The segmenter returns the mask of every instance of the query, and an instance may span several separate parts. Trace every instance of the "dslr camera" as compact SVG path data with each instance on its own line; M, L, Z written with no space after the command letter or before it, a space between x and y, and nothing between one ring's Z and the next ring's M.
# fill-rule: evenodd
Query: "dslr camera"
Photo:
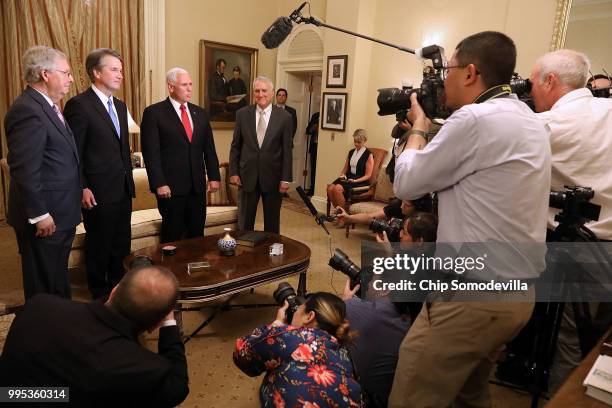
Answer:
M372 220L369 227L372 232L381 234L385 232L390 242L400 242L400 233L403 227L403 220L398 218L392 218L388 221L377 219Z
M346 254L340 249L336 248L332 256L328 262L329 266L336 270L341 272L347 276L350 281L350 285L351 289L361 282L361 269L356 264L352 262Z
M297 295L295 290L289 283L285 282L281 282L273 293L273 297L279 306L283 306L286 299L288 306L285 313L287 324L291 324L294 314L300 305L302 305L306 300L302 297Z
M442 71L445 65L443 57L444 49L436 44L420 49L419 55L423 58L432 60L432 66L426 66L423 71L423 78L420 88L405 87L401 89L397 88L382 88L378 90L377 103L379 107L378 115L383 116L395 114L397 121L403 121L406 117L408 111L411 107L410 97L413 93L417 94L418 101L429 118L447 118L451 113L444 103L444 80L442 75Z

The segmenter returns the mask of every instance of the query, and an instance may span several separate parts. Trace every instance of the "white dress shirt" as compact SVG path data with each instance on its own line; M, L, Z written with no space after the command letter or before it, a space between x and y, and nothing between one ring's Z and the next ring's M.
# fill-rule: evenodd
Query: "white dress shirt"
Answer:
M508 97L497 98L478 104L467 105L454 112L430 143L423 150L405 149L396 161L394 191L397 197L404 200L415 199L429 192L438 191L438 211L439 217L437 241L454 243L477 242L528 243L545 241L550 179L550 149L547 132L542 123L526 105L512 95ZM533 267L523 263L506 271L498 271L501 276L526 278L538 276L540 264Z
M356 175L357 171L357 166L358 162L364 153L367 147L363 146L359 149L355 149L353 153L349 162L350 170L352 174Z
M266 130L271 116L272 108L272 104L270 104L264 109L263 109L264 114L263 116L265 124ZM256 104L255 126L256 130L258 125L258 124L260 116L260 112L263 110Z
M92 83L91 87L94 92L99 98L102 102L106 111L108 111L108 100L112 98L112 93L110 97L106 95L94 85ZM112 102L112 107L115 115L118 121L118 116L115 105L114 100Z
M182 104L170 97L169 98L171 103L177 113L178 117L182 122L180 107L181 105ZM193 130L193 122L187 103L184 103L187 114L191 126L192 132Z
M610 169L612 162L612 99L593 97L588 89L582 88L570 92L559 99L549 111L538 114L549 130L552 155L552 170L551 189L562 190L565 185L574 186L591 187L594 191L594 197L591 202L602 206L599 220L585 224L601 239L612 240L612 173ZM560 211L552 208L549 214L549 226L553 227L557 224L554 220L554 215Z

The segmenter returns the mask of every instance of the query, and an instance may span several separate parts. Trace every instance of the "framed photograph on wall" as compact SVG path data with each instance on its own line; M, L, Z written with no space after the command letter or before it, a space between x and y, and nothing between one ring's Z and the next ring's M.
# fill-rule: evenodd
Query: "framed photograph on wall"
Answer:
M322 114L322 129L330 130L345 131L347 97L347 93L325 92L323 93Z
M339 55L335 56L328 56L327 63L327 74L326 87L331 88L346 88L347 64L348 59L348 55Z
M214 129L230 129L234 127L236 110L252 103L252 94L251 85L253 80L257 75L257 64L258 50L253 48L202 40L200 40L200 102L210 116L211 124Z

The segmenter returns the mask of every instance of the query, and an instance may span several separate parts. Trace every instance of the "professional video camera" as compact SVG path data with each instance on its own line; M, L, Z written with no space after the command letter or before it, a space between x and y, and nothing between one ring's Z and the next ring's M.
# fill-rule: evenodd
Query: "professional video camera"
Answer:
M562 222L568 219L580 221L581 223L592 220L598 220L602 206L588 202L594 197L594 192L591 187L565 186L564 191L551 191L549 198L549 206L555 208L563 210L555 216L555 221Z
M372 232L382 234L383 230L385 232L390 242L400 242L400 233L403 227L403 220L396 218L392 218L388 221L377 219L373 219L369 227Z
M336 270L341 272L349 277L350 281L350 287L353 288L360 283L361 279L361 269L354 263L350 260L348 256L340 249L336 248L332 256L328 262L329 266Z
M442 75L442 70L446 64L443 57L444 49L436 44L420 49L419 56L425 59L431 59L434 66L426 66L423 71L423 79L420 88L404 87L403 89L395 88L383 88L378 90L377 103L379 107L378 115L382 116L395 114L398 121L402 121L406 118L407 112L411 107L411 103L410 98L411 94L416 93L419 102L428 117L433 118L447 118L450 114L450 110L445 106L444 99L444 81Z
M522 78L518 73L514 73L512 77L510 82L510 86L512 90L512 93L516 94L519 99L525 103L535 112L535 107L532 96L530 95L532 87L531 80Z
M285 314L287 323L291 324L294 314L297 309L300 305L304 303L304 298L297 295L293 287L289 283L285 282L281 282L273 293L273 297L278 305L282 306L286 300L288 304Z

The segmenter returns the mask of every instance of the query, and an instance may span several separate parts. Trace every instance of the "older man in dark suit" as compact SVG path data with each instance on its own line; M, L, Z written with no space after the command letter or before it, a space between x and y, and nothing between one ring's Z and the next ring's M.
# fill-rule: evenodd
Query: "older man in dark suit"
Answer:
M134 407L138 406L171 407L179 405L188 395L188 374L184 348L178 328L173 316L173 308L178 297L178 284L174 275L163 267L148 266L130 271L112 291L106 304L99 301L88 303L71 301L48 295L39 295L30 300L23 310L15 319L9 331L0 361L0 386L23 387L69 387L70 406L87 407ZM138 343L138 335L146 330L150 332L159 328L158 351L154 353Z
M205 111L197 105L189 103L192 93L192 80L188 72L181 68L173 68L167 72L167 84L170 98L147 107L144 112L141 129L142 146L151 192L156 194L159 210L162 216L161 243L180 240L184 233L190 238L203 235L206 213L206 192L215 192L219 187L220 182L219 165L210 123ZM209 178L208 189L205 189L205 166Z
M70 298L70 289L67 273L68 258L75 233L75 227L80 221L79 207L80 193L78 166L78 155L72 134L58 107L59 102L69 91L70 85L73 81L66 55L59 51L45 46L36 46L27 50L23 57L24 78L28 86L12 105L5 118L5 128L8 146L8 161L11 176L7 219L9 224L14 228L21 256L24 292L26 300L39 293L50 293Z
M69 100L65 109L66 118L72 129L79 153L81 173L83 218L86 231L85 247L87 272L89 288L94 299L107 296L123 275L123 258L130 253L132 198L135 194L131 163L126 105L112 94L120 89L123 76L122 59L116 51L106 48L101 48L91 51L86 60L86 69L92 83L90 88Z
M253 81L253 88L256 104L237 110L235 127L230 152L230 182L239 186L239 228L243 230L253 230L259 198L262 197L264 214L264 231L278 233L280 229L280 211L282 200L281 194L286 193L292 180L292 131L291 116L284 110L272 105L274 84L266 77L260 76Z

